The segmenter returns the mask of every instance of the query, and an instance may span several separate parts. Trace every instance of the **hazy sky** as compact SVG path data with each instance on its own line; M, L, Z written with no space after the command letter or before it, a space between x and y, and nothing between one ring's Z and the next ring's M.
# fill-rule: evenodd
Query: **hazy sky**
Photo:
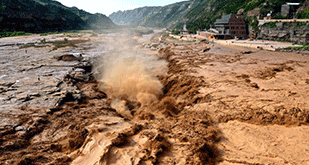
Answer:
M185 0L146 0L148 1L142 0L78 0L80 1L72 0L56 0L60 2L64 5L69 7L76 6L77 8L82 9L88 12L93 13L100 13L104 14L108 16L113 12L115 12L119 10L127 10L145 6L161 6L177 2L183 1Z

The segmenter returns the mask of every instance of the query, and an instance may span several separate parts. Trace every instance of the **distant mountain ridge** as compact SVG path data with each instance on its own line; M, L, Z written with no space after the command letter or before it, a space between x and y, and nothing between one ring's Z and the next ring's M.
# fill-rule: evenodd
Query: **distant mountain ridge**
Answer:
M196 4L195 1L181 1L183 2L179 2L172 4L160 7L144 7L131 10L120 11L112 13L109 17L114 23L121 25L129 25L134 26L138 25L154 27L166 27L171 26L171 25L176 23L179 18L187 12L189 11L188 8L189 6L193 6L193 4Z
M199 5L200 1L198 0L193 0L189 1L185 1L179 2L164 6L159 9L153 14L144 19L141 23L141 25L145 26L156 27L164 28L165 27L169 28L173 28L179 25L180 23L182 27L184 23L188 21L188 19L184 17L186 14L190 12L191 8L195 7L195 6ZM180 25L179 28L181 28Z
M272 11L274 17L280 17L281 6L288 2L305 4L309 0L240 0L191 0L187 1L183 1L164 6L156 9L149 9L145 6L142 10L152 10L146 15L141 14L139 9L133 9L135 10L116 12L109 16L113 21L118 22L122 21L126 22L127 18L133 17L133 15L144 15L136 20L135 24L148 27L156 27L174 29L174 28L181 29L183 28L184 24L186 24L188 30L196 30L208 28L214 23L216 19L220 18L224 15L241 13L242 14L247 15L247 13L255 9L258 9L259 14L261 17L265 16ZM302 9L302 13L300 15L303 17L309 17L309 12L308 6L306 9ZM249 19L254 19L253 17Z
M69 7L65 6L59 2L54 0L1 0L0 5L0 30L15 31L35 32L58 31L66 30L85 29L93 29L108 28L116 26L108 17L102 14L92 14L74 7Z
M122 25L127 25L138 26L141 22L143 20L160 8L162 7L140 7L142 8L137 8L133 10L130 10L113 12L109 17L115 24Z
M79 9L76 7L69 7L65 6L59 2L54 0L33 0L43 5L53 5L70 11L80 17L86 23L86 27L84 28L92 29L105 28L109 28L115 25L114 24L107 16L99 13L93 14L92 14L83 10Z

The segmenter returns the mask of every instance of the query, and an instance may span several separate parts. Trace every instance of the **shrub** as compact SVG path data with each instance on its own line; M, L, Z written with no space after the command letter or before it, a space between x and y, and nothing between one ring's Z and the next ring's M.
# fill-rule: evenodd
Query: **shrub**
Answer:
M274 22L268 22L261 26L263 27L276 28L277 26L275 25L279 22L278 21Z
M308 8L304 11L300 12L297 14L297 18L302 19L304 19L309 18L309 8Z
M173 31L172 29L172 34L178 35L179 33L180 35L180 31L175 29Z
M0 38L5 37L21 36L27 35L31 35L33 33L27 33L19 31L9 32L5 30L0 30Z

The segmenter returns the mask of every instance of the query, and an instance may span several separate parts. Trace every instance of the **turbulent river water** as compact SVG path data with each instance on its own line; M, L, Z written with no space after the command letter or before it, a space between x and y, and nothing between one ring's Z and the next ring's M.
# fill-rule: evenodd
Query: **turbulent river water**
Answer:
M77 164L94 165L105 164L261 164L305 164L309 162L308 148L309 144L308 138L309 104L308 56L302 54L275 52L248 48L219 45L203 41L187 42L176 40L163 33L156 33L149 35L143 35L122 32L118 33L96 35L88 34L33 36L0 39L0 116L0 164Z

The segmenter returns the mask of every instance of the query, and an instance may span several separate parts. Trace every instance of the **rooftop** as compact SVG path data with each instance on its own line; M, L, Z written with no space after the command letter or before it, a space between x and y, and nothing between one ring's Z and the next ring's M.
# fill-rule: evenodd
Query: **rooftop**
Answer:
M222 17L221 19L217 19L215 23L216 24L220 24L229 23L230 17L231 19L231 14L223 16Z
M285 3L288 5L300 5L300 3Z

